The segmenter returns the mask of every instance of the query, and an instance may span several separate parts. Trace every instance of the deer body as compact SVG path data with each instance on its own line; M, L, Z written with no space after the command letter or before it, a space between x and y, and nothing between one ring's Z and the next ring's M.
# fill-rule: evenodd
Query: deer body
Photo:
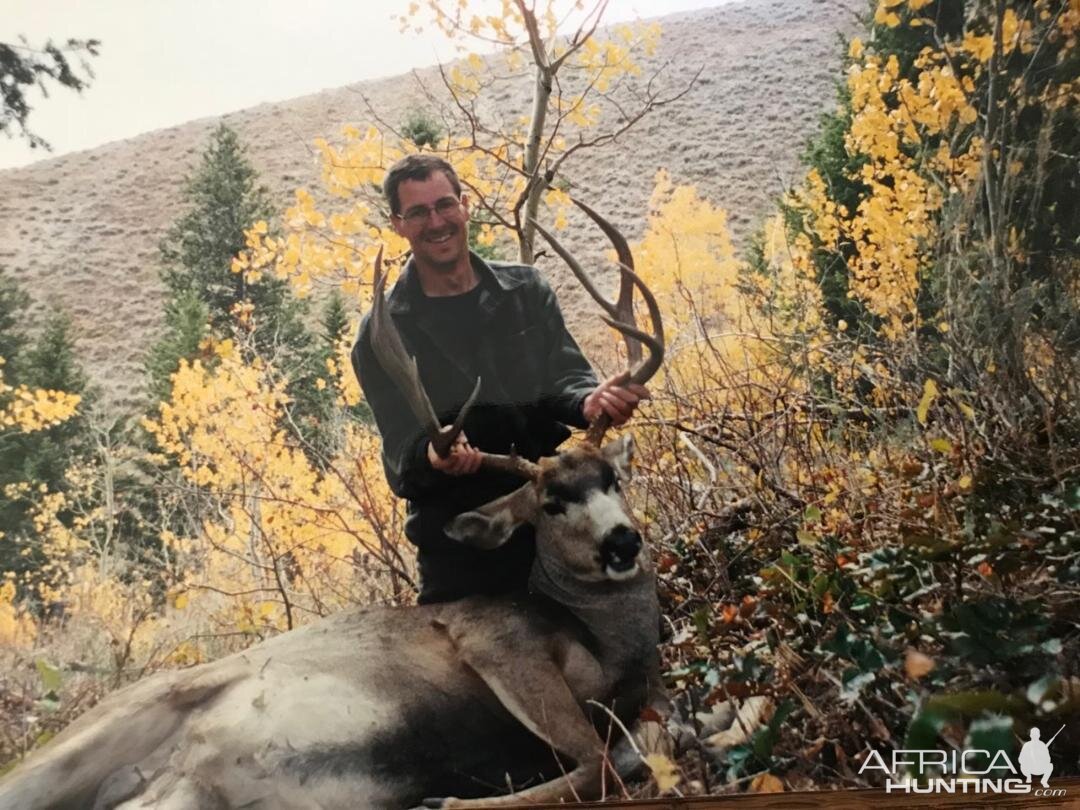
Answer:
M628 475L634 445L629 435L599 447L608 421L602 418L590 426L588 443L535 464L515 456L485 455L484 466L526 478L521 488L450 521L445 534L480 549L498 548L526 520L536 527L536 554L527 595L472 598L448 604L350 611L292 631L211 664L152 677L109 696L0 783L0 810L281 810L428 807L484 808L595 797L600 793L611 711L627 726L647 707L665 707L657 650L659 615L653 570L619 488ZM610 315L609 323L624 334L633 367L627 378L641 386L658 369L663 355L663 332L656 300L632 270L632 259L623 237L588 207L581 206L611 237L622 265L622 292L615 306L602 300L572 261L570 266ZM439 425L416 368L385 310L380 255L375 266L372 345L380 363L400 387L440 456L450 450L480 386L447 429ZM631 285L644 295L654 332L647 335L632 324ZM617 770L638 764L621 743L612 756ZM571 260L554 239L541 230L560 254ZM510 783L514 794L477 799L504 791Z
M431 796L485 796L541 777L555 780L532 798L558 798L594 792L608 719L591 701L610 707L629 725L659 690L656 644L659 615L651 566L636 549L609 552L579 532L624 531L628 519L609 502L537 519L537 556L530 595L475 597L448 604L348 611L271 639L242 652L190 670L159 674L107 697L0 785L0 810L92 809L228 810L235 808L404 808ZM517 525L505 515L541 498L551 507L549 488L529 484L482 511L461 516L458 533L491 545ZM583 761L588 766L575 782L557 777ZM630 575L613 579L602 572L615 561ZM586 460L589 471L605 462L592 455ZM553 473L565 483L565 468Z

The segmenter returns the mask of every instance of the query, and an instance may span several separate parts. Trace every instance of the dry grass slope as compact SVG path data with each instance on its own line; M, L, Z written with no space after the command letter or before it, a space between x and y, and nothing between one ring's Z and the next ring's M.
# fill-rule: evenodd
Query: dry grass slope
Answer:
M198 157L209 131L222 119L239 131L262 178L283 206L297 187L319 188L317 163L310 145L315 136L334 134L344 123L368 124L365 96L388 122L400 121L408 109L425 104L414 76L405 75L347 86L232 113L220 119L204 119L0 173L0 262L41 304L58 305L72 315L83 360L111 403L122 405L137 399L142 380L141 356L160 324L162 286L158 278L157 243L178 212L182 177ZM614 145L566 167L583 196L611 217L633 239L640 235L656 171L666 167L676 182L693 184L728 212L735 237L744 239L767 212L776 196L799 175L797 156L823 111L832 107L839 60L838 31L851 31L856 24L851 9L830 0L745 0L739 3L661 18L663 34L659 50L644 66L647 73L666 65L665 79L673 88L702 66L701 80L683 99L640 123ZM527 109L531 81L524 74L492 100L504 110ZM571 326L592 314L569 284L562 294ZM591 229L579 228L566 241L588 257L587 243L598 244ZM432 68L416 74L433 87L438 85L437 73ZM561 281L561 269L551 264L551 272Z

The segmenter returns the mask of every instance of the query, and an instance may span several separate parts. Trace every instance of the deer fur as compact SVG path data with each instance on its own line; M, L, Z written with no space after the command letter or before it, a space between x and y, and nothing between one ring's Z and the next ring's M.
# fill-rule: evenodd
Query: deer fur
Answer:
M518 803L596 798L600 794L611 718L594 704L603 705L629 726L646 706L663 702L657 649L659 616L653 571L617 488L628 473L633 441L627 436L600 449L584 445L542 462L540 475L513 493L452 521L447 531L457 539L489 548L499 544L525 519L537 524L537 552L529 592L507 597L472 597L451 604L350 610L281 635L213 663L152 676L107 697L0 782L0 810L240 810L276 810L435 807L483 808ZM632 762L623 743L621 766Z

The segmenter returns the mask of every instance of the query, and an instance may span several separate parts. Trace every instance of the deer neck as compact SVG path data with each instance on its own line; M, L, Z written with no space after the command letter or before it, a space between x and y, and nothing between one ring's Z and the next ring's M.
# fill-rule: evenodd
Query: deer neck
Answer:
M659 640L659 606L651 563L643 557L641 570L631 579L620 581L606 580L584 581L565 568L557 559L543 553L542 544L538 544L537 555L530 574L529 591L541 595L558 604L575 616L594 639L597 653L604 659L613 663L640 661L654 656Z

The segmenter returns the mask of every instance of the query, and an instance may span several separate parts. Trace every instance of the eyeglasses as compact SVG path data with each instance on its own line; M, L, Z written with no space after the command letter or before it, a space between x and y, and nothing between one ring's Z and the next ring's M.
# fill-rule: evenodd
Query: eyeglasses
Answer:
M437 213L440 217L447 218L457 213L461 205L461 199L454 197L448 196L437 200L434 206L417 205L409 209L402 214L395 214L399 219L411 225L421 224L427 221L432 212Z

